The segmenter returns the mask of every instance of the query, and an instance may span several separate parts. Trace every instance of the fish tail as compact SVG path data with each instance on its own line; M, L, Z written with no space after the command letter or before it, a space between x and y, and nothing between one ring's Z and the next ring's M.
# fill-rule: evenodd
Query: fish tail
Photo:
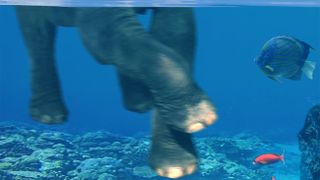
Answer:
M285 166L285 149L283 149L281 156L280 154L280 159Z
M305 61L305 62L301 70L303 71L308 78L312 80L313 78L313 73L316 67L316 62L310 61Z

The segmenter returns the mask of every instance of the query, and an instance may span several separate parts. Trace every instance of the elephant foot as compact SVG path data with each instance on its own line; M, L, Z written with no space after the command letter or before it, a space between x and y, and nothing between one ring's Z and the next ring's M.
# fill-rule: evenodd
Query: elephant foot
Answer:
M197 100L195 104L194 102L196 101L189 100L192 102L187 103L189 102L184 103L181 107L175 108L175 111L170 110L170 112L166 111L161 111L161 113L160 118L169 125L173 128L174 128L180 131L188 133L192 133L197 132L213 124L217 119L217 115L214 107L208 98L203 98L199 100Z
M205 100L204 100L193 106L190 106L186 108L187 113L186 120L182 123L184 123L185 129L187 133L193 133L201 130L208 126L212 125L216 120L217 119L217 115L214 108L209 101Z
M67 110L63 102L59 100L55 101L42 103L34 103L32 100L30 108L30 112L32 119L33 119L45 124L59 124L65 122L67 118L68 114Z
M157 122L153 125L157 128L153 129L152 145L149 158L150 166L154 169L157 174L164 177L173 178L178 178L183 176L192 174L196 170L197 164L197 157L194 146L192 142L192 138L191 134L186 133L172 129L166 125L160 124L164 122Z
M177 165L175 166L171 166L159 168L156 171L156 173L160 176L170 178L178 178L183 176L192 174L196 168L196 164L189 164L191 165L185 164L183 165L179 164L182 166Z

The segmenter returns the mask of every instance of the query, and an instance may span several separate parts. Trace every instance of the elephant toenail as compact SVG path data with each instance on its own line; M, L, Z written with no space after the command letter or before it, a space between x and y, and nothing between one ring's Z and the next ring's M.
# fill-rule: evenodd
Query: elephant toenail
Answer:
M163 176L164 176L164 172L163 169L157 169L156 171L158 175Z
M206 119L206 123L207 125L211 125L216 119L217 121L217 117L216 113L211 112L213 113L208 114Z
M50 123L51 121L51 117L48 115L43 115L41 118L42 122L46 123Z
M188 131L190 133L196 132L204 128L205 127L203 123L198 122L198 123L193 124L189 126Z
M183 169L180 167L172 167L170 168L169 168L167 173L167 177L172 178L177 178L183 176Z
M187 174L192 174L195 170L196 169L196 165L191 165L193 166L188 167L186 171L187 171Z

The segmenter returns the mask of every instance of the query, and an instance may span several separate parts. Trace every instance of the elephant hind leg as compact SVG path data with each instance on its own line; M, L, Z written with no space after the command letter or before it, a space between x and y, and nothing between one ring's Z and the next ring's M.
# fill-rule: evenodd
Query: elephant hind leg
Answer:
M150 93L147 87L140 82L120 73L118 73L119 82L121 87L123 98L123 103L126 108L130 111L141 113L146 112L152 108L153 104L152 98Z
M118 31L114 29L123 21L129 12L131 12L131 19L135 19L135 12L130 8L100 8L96 9L92 8L86 8L80 11L77 24L79 28L81 38L85 46L90 53L96 60L99 64L114 64L115 58L117 62L120 61L116 59L122 59L123 57L120 52L118 55L118 50L115 46L121 41L126 41L126 39L122 40L117 38L119 34L114 33ZM148 88L142 82L127 75L119 70L117 70L120 88L121 88L122 94L123 103L126 109L130 111L141 113L149 111L152 108L153 104L152 98ZM118 16L119 20L115 20Z
M60 85L57 73L54 56L55 26L46 20L45 17L46 9L41 7L17 7L17 13L20 26L26 45L27 46L31 64L31 86L32 94L30 106L30 113L33 119L46 124L55 124L64 122L66 120L68 112L64 104L60 90Z

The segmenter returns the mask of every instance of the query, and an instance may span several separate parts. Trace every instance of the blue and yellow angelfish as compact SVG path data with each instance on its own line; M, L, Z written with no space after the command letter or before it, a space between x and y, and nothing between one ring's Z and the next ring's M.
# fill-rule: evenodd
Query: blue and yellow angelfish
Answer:
M296 38L289 36L278 36L274 37L265 43L259 55L255 60L255 62L264 73L270 78L277 81L280 81L279 78L286 78L292 80L300 80L303 72L309 79L313 79L313 73L317 63L307 60L311 48L313 49L310 45Z

